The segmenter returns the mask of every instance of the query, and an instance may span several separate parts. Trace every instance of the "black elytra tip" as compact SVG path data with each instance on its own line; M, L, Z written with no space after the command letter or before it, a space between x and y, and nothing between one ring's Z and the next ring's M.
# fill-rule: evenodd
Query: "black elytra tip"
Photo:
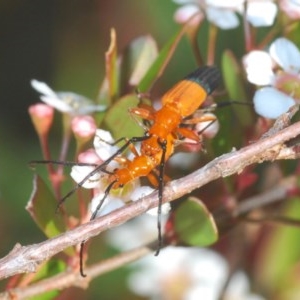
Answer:
M206 90L207 94L211 94L218 86L221 80L221 74L218 68L214 66L202 66L204 67L200 67L185 77L186 80L189 80L197 83L203 87Z

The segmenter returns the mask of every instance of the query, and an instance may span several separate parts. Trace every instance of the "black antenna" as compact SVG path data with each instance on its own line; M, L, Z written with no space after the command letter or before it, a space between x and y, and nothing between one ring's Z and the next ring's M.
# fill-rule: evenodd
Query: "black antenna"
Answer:
M159 178L158 176L159 183L158 196L159 201L158 206L157 220L158 236L158 246L155 253L155 256L159 256L158 255L162 246L162 242L161 223L161 219L163 199L164 179L164 174L165 160L165 156L167 148L167 140L161 141L158 138L158 143L162 149L162 155L159 167Z
M105 190L104 196L103 197L97 206L90 219L90 221L94 220L96 218L97 214L101 208L104 202L113 186L117 181L118 180L115 180L109 184ZM83 240L80 245L80 273L82 277L86 277L86 275L83 270L83 259L84 247L86 240Z
M80 182L75 185L73 189L66 194L63 198L59 200L56 211L58 211L60 207L66 200L68 198L78 189L82 187L85 182L91 177L101 171L107 174L113 174L103 168L107 166L107 165L119 155L123 153L129 146L130 144L142 141L149 138L148 136L144 136L142 137L133 137L127 140L125 144L120 148L111 156L104 162L100 165L96 165L96 168L85 176Z

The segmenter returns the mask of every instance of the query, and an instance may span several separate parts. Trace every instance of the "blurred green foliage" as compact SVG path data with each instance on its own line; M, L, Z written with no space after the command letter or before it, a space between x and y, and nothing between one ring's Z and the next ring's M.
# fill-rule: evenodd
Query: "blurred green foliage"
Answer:
M39 96L30 86L29 81L34 78L47 82L54 90L73 91L96 100L104 74L105 66L104 54L110 42L110 30L113 26L116 30L119 53L126 48L130 41L139 36L151 35L157 42L160 50L180 28L173 20L173 15L176 5L170 1L150 0L146 1L118 0L106 1L70 1L2 1L0 5L0 99L1 103L0 134L2 144L0 148L0 168L1 238L0 256L4 256L18 241L23 245L40 242L45 238L31 218L25 208L33 186L33 173L28 166L28 161L41 158L40 146L27 113L28 106L39 101ZM251 100L252 96L242 84L241 71L235 63L244 54L242 29L223 31L217 41L216 51L217 65L221 66L225 80L221 87L226 87L232 100L236 100ZM227 107L217 112L221 126L221 131L208 149L214 148L214 153L209 152L210 158L240 146L245 142L242 132L251 123L253 116L249 109L238 107ZM65 297L78 297L86 299L139 299L131 294L126 285L127 268L122 268L93 280L89 288L85 290L73 288L64 292ZM182 38L168 66L151 91L151 97L156 98L163 94L173 84L195 68L196 63L186 38ZM103 236L93 240L93 245L89 250L97 260L112 256L116 251L103 243ZM51 151L58 154L57 146L62 119L57 114L52 137ZM208 25L204 22L198 38L199 46L205 57L207 50L207 33ZM298 261L299 254L293 253L292 262L285 256L274 272L278 273ZM108 113L104 119L104 125L111 128L118 119L114 113ZM280 232L292 247L297 233L296 229L286 237L284 229ZM77 204L68 199L67 212L76 213ZM136 98L128 94L123 99L124 105L128 105L127 100L135 105ZM274 252L269 266L279 259L280 253ZM273 233L270 245L280 246ZM299 27L291 31L295 41L299 41L299 36L295 35ZM53 272L50 263L45 266L47 274ZM39 167L39 173L46 180L46 171ZM44 208L51 217L51 203ZM150 86L151 81L148 77L143 84ZM229 184L233 189L235 183L229 178ZM215 191L209 186L211 199ZM245 264L245 270L250 263L250 259ZM282 243L279 251L285 251ZM279 274L275 280L282 280ZM124 111L123 105L117 108ZM120 134L116 128L115 135ZM230 48L231 52L223 52ZM266 246L265 251L271 251ZM292 208L286 207L287 212ZM41 227L48 226L42 223Z

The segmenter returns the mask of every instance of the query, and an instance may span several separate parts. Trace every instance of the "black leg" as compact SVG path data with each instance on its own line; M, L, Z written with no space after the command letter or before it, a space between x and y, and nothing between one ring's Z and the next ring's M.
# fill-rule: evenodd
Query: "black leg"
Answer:
M159 175L158 180L159 184L158 189L159 187L158 193L159 197L158 210L157 222L158 234L158 246L155 255L156 257L159 253L162 246L162 240L161 223L162 203L163 199L164 179L164 178L165 157L167 144L166 140L160 141L158 138L158 142L162 150L162 154L160 163L159 168Z
M60 207L66 200L68 198L78 189L82 187L85 182L92 176L96 174L101 171L108 174L112 174L104 169L111 161L115 159L115 157L123 153L129 146L131 144L138 142L140 142L149 138L149 136L145 135L146 136L138 137L133 137L131 138L120 148L110 157L104 162L96 167L96 168L84 177L80 182L76 184L74 188L61 199L59 200L56 211L58 211Z

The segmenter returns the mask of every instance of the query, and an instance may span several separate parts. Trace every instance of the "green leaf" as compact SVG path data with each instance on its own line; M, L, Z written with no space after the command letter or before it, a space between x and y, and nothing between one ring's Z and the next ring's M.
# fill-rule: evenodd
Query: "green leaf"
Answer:
M216 242L218 238L218 232L217 227L214 220L212 216L203 203L198 199L194 197L190 197L185 201L181 204L175 212L174 220L175 228L175 233L179 238L180 241L191 246L207 246L212 244Z
M249 104L249 106L245 105L245 106L237 104L233 104L233 109L240 123L244 128L253 124L252 107L252 101L250 102L247 101L248 97L247 98L247 93L244 86L243 77L243 73L238 62L234 55L231 51L228 50L223 53L222 58L222 69L224 81L225 86L231 100L239 101L240 102Z
M39 227L46 235L48 237L53 237L67 230L61 217L55 213L57 206L57 202L54 196L40 176L35 175L33 181L33 191L29 200L27 204L26 209Z
M145 74L156 58L158 54L157 46L155 40L150 36L142 36L133 40L125 50L123 55L121 69L121 78L125 78L124 79L122 84L126 87L129 85L133 86L137 86L140 81L145 75Z
M300 231L299 227L277 225L270 229L268 234L261 245L259 250L255 268L257 273L258 279L265 287L269 287L271 291L275 289L273 288L284 290L287 284L285 280L288 276L295 272L300 259ZM285 202L285 207L281 214L287 217L300 220L300 202L298 197L292 200L290 199Z
M104 128L110 131L115 139L123 137L141 136L143 134L143 130L134 120L129 114L128 109L132 107L136 107L138 104L138 99L136 95L131 94L123 97L118 100L115 104L110 107L105 116L101 125Z
M57 201L52 193L46 184L40 176L35 175L33 181L33 190L29 200L26 206L26 209L30 214L33 219L40 229L44 232L46 236L50 238L58 235L61 233L66 231L67 229L64 222L62 217L58 214L56 214L57 205ZM73 248L68 248L64 251L69 255L74 255L74 251Z
M231 51L224 51L222 58L222 68L224 84L229 95L229 100L228 98L223 102L230 100L245 103L245 105L239 104L226 105L216 110L216 112L220 125L220 129L217 136L211 141L214 156L218 156L232 150L232 146L238 148L245 144L246 140L245 131L249 129L254 123L254 119L252 103L251 101L247 102L247 94L244 87L242 72L236 59Z
M157 79L161 76L163 72L170 60L177 46L183 35L186 31L187 31L188 27L187 24L174 34L164 46L161 50L159 54L154 62L140 82L138 86L139 91L144 92L148 91Z

